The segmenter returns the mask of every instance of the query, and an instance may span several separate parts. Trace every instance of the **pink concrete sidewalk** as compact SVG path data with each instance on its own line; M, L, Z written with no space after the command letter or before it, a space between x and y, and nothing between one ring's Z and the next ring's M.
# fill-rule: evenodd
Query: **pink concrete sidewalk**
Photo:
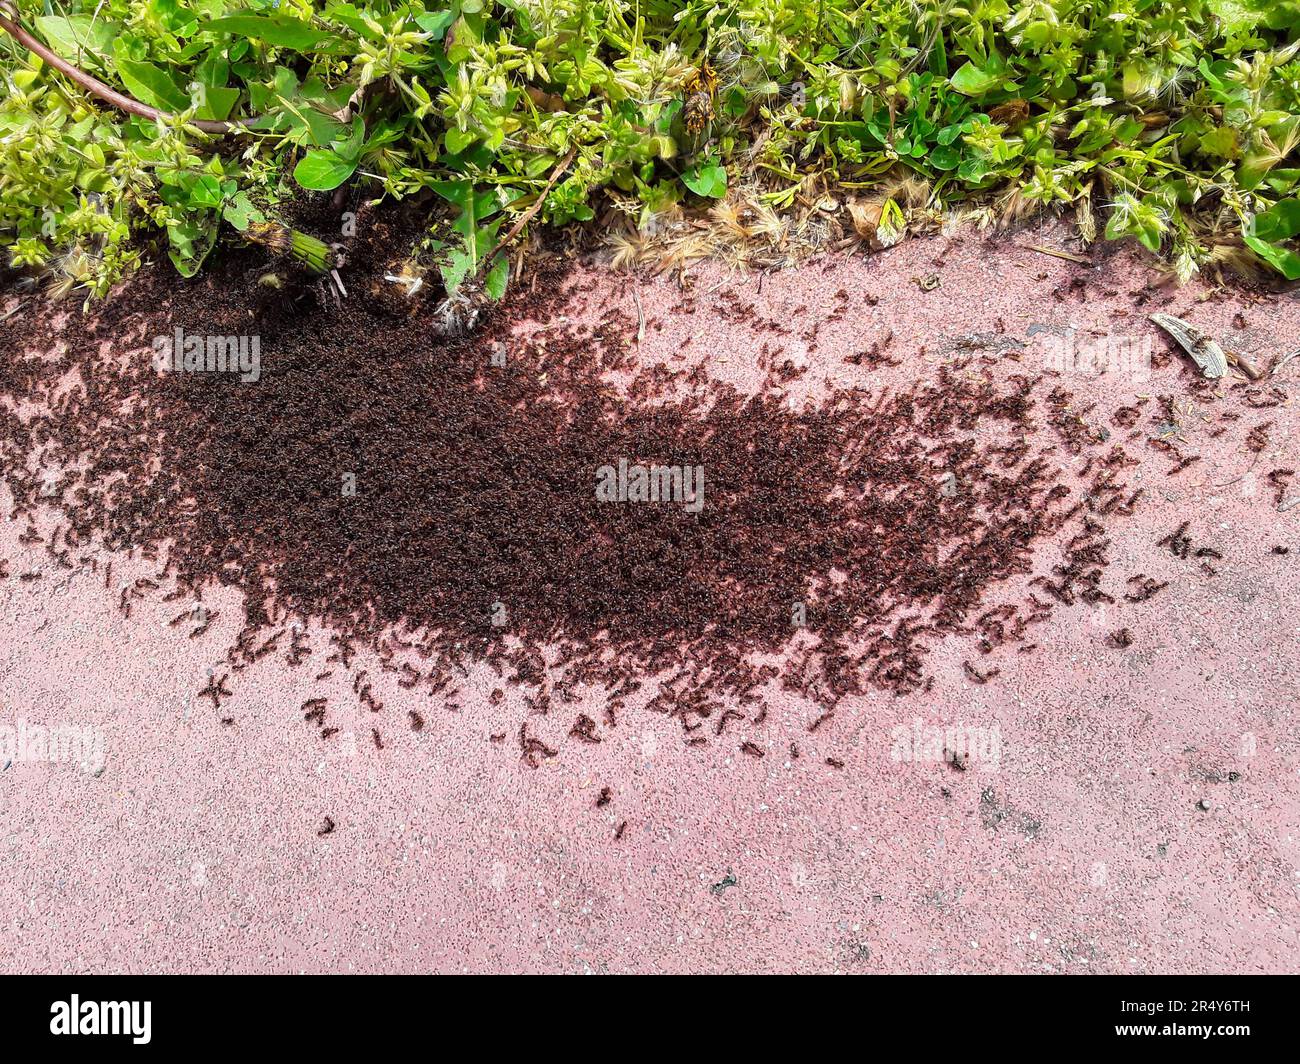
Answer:
M929 695L851 698L827 727L808 732L817 708L778 693L771 698L763 760L717 745L687 749L674 719L634 712L598 746L563 742L569 719L539 722L538 729L562 754L531 771L512 739L526 713L517 690L493 705L494 676L477 672L457 711L372 669L388 720L420 712L424 729L386 728L380 751L342 673L320 684L272 659L239 675L220 712L197 694L238 628L239 601L229 589L205 599L220 615L203 640L168 625L178 604L143 600L127 621L116 609L116 584L150 571L118 558L110 592L100 574L57 571L12 521L0 526L9 577L0 581L0 725L64 723L103 730L104 771L16 760L0 776L0 971L338 971L1281 972L1300 968L1300 613L1300 506L1279 513L1265 470L1300 466L1299 358L1271 381L1288 399L1266 410L1235 403L1243 418L1217 439L1201 409L1186 408L1187 446L1203 460L1173 478L1159 452L1139 453L1146 496L1135 517L1115 526L1111 584L1141 572L1171 584L1149 603L1058 609L1033 655L1001 654L997 678L977 686L962 671L970 642L946 643L930 660L937 681ZM1294 298L1154 287L1155 275L1133 257L1119 255L1072 290L1079 267L1003 242L997 252L970 234L910 242L882 256L816 263L762 280L699 268L688 304L673 279L611 277L572 309L575 318L631 307L634 287L649 322L641 358L687 369L697 360L740 388L762 387L759 332L719 310L731 289L761 317L795 325L785 353L804 372L787 387L795 404L838 385L924 376L969 335L1024 342L1018 373L1043 367L1053 335L1149 337L1167 349L1145 315L1159 309L1185 316L1262 360L1300 347L1300 310ZM918 722L997 730L999 762L971 760L968 770L892 758L897 730ZM1191 399L1178 361L1141 382L1126 374L1067 374L1069 387L1107 412L1138 393ZM1211 576L1157 543L1186 519L1192 539L1223 554ZM327 744L302 719L302 703L328 694L342 732ZM883 371L844 360L890 330L901 366ZM1240 446L1249 428L1271 420L1270 443L1258 458ZM1127 649L1106 644L1121 626L1134 636ZM943 284L927 293L913 278L932 274ZM803 757L780 756L796 740Z

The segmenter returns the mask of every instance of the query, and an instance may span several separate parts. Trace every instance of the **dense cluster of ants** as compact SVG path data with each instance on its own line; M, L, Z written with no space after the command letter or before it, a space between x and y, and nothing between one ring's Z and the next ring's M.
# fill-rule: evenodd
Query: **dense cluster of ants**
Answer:
M530 711L515 735L520 759L533 768L560 752L533 724L597 687L607 692L602 720L577 712L566 737L594 746L631 705L677 719L689 746L724 740L752 759L764 759L765 692L774 683L821 706L810 732L832 719L841 699L875 688L901 695L931 689L925 655L943 637L971 637L979 655L1034 651L1033 630L1064 605L1146 601L1168 585L1146 574L1125 575L1122 589L1109 584L1109 521L1130 516L1141 501L1125 442L1142 439L1168 457L1173 477L1197 460L1156 427L1173 419L1172 399L1142 400L1113 412L1106 427L1050 374L1005 373L977 354L959 353L928 380L871 396L841 391L798 413L773 394L743 395L694 371L638 370L633 349L637 323L612 312L592 328L557 320L557 308L582 301L556 267L507 311L490 313L478 334L432 346L419 322L357 299L346 316L321 319L208 285L175 314L185 326L226 333L257 320L266 367L256 387L209 375L157 375L146 357L126 361L90 342L55 358L14 358L0 366L0 392L38 412L0 406L0 454L16 517L63 567L100 564L93 544L157 561L157 575L119 589L124 613L143 594L198 598L211 585L237 585L246 595L244 626L225 653L226 670L199 691L221 712L232 675L275 653L295 667L317 655L304 621L332 632L321 680L345 668L378 750L385 707L354 657L364 645L402 688L422 689L454 711L467 662L486 662L526 692ZM600 504L593 490L595 469L620 458L702 465L709 485L705 508ZM133 295L102 308L94 337L116 343L172 325L147 277ZM1175 558L1196 560L1212 575L1216 549L1193 546L1186 523L1161 541ZM309 699L300 711L325 742L337 733L326 698ZM173 620L201 637L215 616L197 606ZM965 660L969 681L988 684L1001 669ZM1267 478L1281 496L1294 470L1275 469ZM544 323L524 341L511 328L521 319ZM1246 446L1262 452L1268 425L1252 428ZM1267 408L1276 398L1256 388L1243 405ZM775 379L786 379L790 366L765 349ZM52 535L36 526L46 509L59 515ZM1111 635L1112 646L1132 645L1127 627ZM421 732L425 716L409 710L408 728Z

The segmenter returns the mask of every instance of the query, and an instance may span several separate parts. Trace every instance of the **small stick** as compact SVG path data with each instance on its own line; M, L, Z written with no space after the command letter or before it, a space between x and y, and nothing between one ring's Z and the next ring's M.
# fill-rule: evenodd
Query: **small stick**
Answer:
M1284 366L1293 359L1300 355L1300 348L1286 355L1273 365L1271 373L1275 374Z
M511 228L492 250L484 260L485 269L504 247L508 245L539 211L544 203L547 195L562 174L569 166L577 152L576 144L556 166L549 177L546 185L534 203Z
M1035 244L1036 245L1018 245L1025 249L1033 251L1046 255L1066 260L1083 265L1092 265L1091 260L1065 251Z
M1238 368L1252 381L1259 381L1265 374L1256 365L1244 356L1234 351L1226 351L1227 359Z
M633 296L638 316L638 328L636 338L638 345L643 341L645 334L645 317L638 290L634 289Z

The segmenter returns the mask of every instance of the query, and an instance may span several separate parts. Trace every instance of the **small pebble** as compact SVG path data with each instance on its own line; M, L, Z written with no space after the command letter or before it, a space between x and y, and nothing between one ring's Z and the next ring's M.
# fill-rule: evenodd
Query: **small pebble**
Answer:
M1209 800L1203 797L1197 804L1198 809L1207 813L1211 808L1211 804Z

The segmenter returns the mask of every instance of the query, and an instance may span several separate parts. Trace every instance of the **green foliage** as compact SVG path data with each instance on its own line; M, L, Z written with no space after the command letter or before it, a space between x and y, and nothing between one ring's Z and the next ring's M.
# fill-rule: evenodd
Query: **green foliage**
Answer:
M432 190L455 208L451 228L428 241L449 291L490 265L489 292L503 291L507 257L483 262L505 221L545 197L539 217L554 224L592 220L604 200L645 222L675 205L702 206L744 185L777 209L793 208L810 182L863 191L905 172L930 183L936 209L1012 188L1029 208L1061 207L1088 197L1106 209L1105 236L1135 237L1191 274L1227 232L1288 278L1300 276L1295 207L1300 170L1300 64L1289 38L1300 19L1298 0L426 0L19 0L23 24L58 54L123 93L174 116L156 123L115 110L0 35L0 237L13 267L51 270L100 295L158 240L183 274L196 272L226 223L242 231L288 197L357 183L377 200ZM227 136L201 133L196 119L239 121L242 127ZM574 145L579 149L569 169L548 193L548 174ZM707 62L717 76L700 100L691 77ZM896 203L887 200L891 233L907 225Z

